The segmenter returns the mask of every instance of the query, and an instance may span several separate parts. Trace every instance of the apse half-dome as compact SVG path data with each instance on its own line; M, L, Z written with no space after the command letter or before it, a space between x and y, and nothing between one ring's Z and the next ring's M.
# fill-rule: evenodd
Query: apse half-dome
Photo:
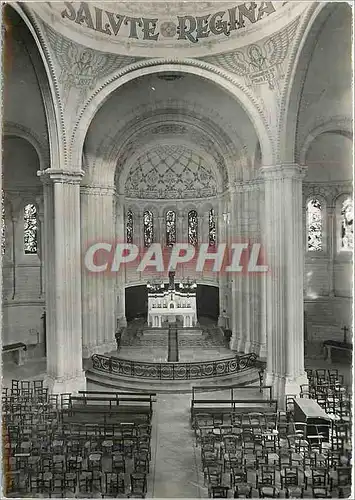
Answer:
M143 153L134 163L130 170L125 183L125 196L130 198L149 199L177 199L214 197L217 193L217 183L213 172L207 161L197 152L183 145L159 145Z

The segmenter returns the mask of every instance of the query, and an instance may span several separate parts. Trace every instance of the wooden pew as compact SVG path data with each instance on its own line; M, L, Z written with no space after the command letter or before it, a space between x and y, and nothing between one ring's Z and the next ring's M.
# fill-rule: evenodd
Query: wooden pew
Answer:
M78 394L84 396L98 396L102 395L105 399L106 396L119 398L123 397L127 398L131 397L134 399L141 399L150 398L151 402L156 402L156 393L134 392L121 392L99 391L79 391Z
M206 413L211 415L216 414L246 413L253 412L277 412L278 405L277 400L253 399L244 400L238 399L226 399L222 400L200 399L200 400L191 400L190 418L192 423L196 414L201 413Z
M331 365L332 361L332 350L337 350L344 351L348 353L350 353L350 358L353 349L353 345L349 343L344 342L340 342L332 340L328 340L323 343L323 347L325 352L325 358Z
M96 395L91 395L83 394L79 396L70 396L68 408L63 408L62 413L63 416L71 417L78 416L82 419L86 415L96 415L95 419L100 420L100 415L105 423L113 417L117 422L122 421L141 421L148 422L151 420L153 409L153 401L151 397L139 397L135 398L131 395L126 397L116 394L108 396L100 393Z
M13 353L14 357L13 355L14 360L17 365L23 365L24 363L24 352L27 351L27 345L21 342L16 342L18 343L9 344L5 346L2 347L2 352L5 353Z

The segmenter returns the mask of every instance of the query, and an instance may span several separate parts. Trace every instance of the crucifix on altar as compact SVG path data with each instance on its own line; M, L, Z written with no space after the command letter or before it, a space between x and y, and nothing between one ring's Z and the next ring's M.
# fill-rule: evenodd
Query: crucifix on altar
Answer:
M171 290L175 290L175 280L174 282L175 277L175 273L174 271L170 271L168 275L169 277L169 289Z
M349 330L349 328L345 326L342 329L342 330L344 333L343 343L345 344L348 343L347 334L347 333Z

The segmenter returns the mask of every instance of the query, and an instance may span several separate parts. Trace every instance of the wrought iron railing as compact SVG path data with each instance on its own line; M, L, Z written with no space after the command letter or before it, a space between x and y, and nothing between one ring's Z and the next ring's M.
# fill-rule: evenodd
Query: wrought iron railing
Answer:
M249 368L258 367L257 354L251 353L218 360L186 363L180 362L152 363L128 360L96 354L92 355L93 369L112 374L117 374L121 376L160 380L183 380L198 379L222 376L240 372Z

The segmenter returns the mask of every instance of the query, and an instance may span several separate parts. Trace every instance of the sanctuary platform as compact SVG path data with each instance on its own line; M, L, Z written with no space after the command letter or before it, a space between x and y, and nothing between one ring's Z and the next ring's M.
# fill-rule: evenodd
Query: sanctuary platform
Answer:
M232 354L224 337L222 330L214 323L207 318L201 318L198 326L191 328L183 328L182 325L177 324L177 339L178 361L182 362L205 361L230 357ZM168 361L169 348L169 328L150 328L142 320L131 322L128 326L121 340L120 349L106 354L110 356L118 356L122 359L129 359L135 361L158 362L164 362Z

